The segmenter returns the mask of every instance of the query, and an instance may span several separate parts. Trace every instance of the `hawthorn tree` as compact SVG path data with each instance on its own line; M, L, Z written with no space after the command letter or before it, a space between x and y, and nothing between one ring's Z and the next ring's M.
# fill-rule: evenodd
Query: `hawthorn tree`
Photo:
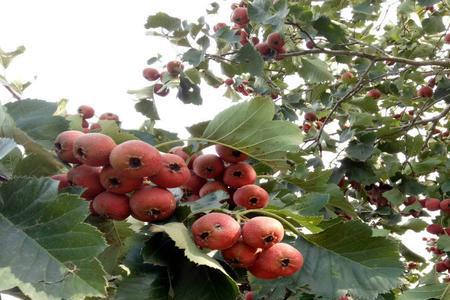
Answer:
M450 3L437 0L404 0L397 7L386 1L319 1L257 0L223 5L213 2L196 22L187 22L163 12L150 16L145 26L151 34L178 45L182 54L179 58L161 56L150 58L142 74L152 84L130 93L136 97L135 108L149 119L136 131L120 128L120 116L105 112L96 123L90 121L95 114L93 107L81 106L78 112L65 112L66 101L55 103L21 97L27 85L0 78L2 85L14 96L0 111L0 291L22 298L41 299L292 299L449 299L450 239L450 179L448 158L450 97L449 23ZM192 136L180 141L176 134L153 126L159 115L153 99L173 93L185 104L202 105L201 87L207 83L235 103L212 119L187 128ZM436 237L423 239L433 259L425 259L403 244L401 237L408 230L431 233ZM10 52L0 51L0 62L5 69L24 48ZM229 10L230 18L213 25L208 19L220 10ZM215 145L217 154L201 154L202 149Z

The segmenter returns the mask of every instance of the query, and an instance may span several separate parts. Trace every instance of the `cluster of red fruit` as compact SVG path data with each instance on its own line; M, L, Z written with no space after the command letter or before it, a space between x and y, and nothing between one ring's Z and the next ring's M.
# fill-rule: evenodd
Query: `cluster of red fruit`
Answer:
M236 31L236 35L240 35L240 44L245 45L251 42L264 59L269 59L274 58L277 60L282 60L285 53L286 53L285 42L282 35L278 32L273 32L268 35L266 41L260 42L258 36L249 37L248 29L248 25L250 21L248 11L247 4L243 2L239 4L233 4L231 7L233 11L231 17L231 21L235 24L230 28ZM218 23L213 28L214 32L217 32L226 26L226 23Z
M153 87L153 92L157 95L162 97L167 96L170 90L164 86L168 81L179 76L179 75L184 69L184 65L180 61L174 60L169 62L166 66L166 70L160 72L154 68L144 68L143 73L144 78L150 81L155 81L160 79L161 83L156 83Z
M83 133L87 133L91 130L96 130L101 129L101 128L100 124L96 123L89 123L88 119L90 119L94 117L95 113L94 109L90 106L86 105L82 105L78 108L78 112L82 119L82 121L81 125L83 129ZM98 119L101 120L110 120L119 122L119 118L116 114L108 112L100 115Z
M435 238L428 238L424 237L423 240L427 242L428 247L425 249L429 252L434 253L432 254L440 260L435 264L435 268L436 272L442 273L448 271L450 271L450 259L449 257L445 258L446 253L437 246L437 239ZM444 279L445 282L450 282L450 276L447 275ZM407 268L410 268L409 264ZM431 225L435 225L437 224L433 224Z
M232 266L236 268L246 268L256 277L262 279L272 279L289 276L300 270L303 265L303 256L299 251L290 245L285 243L280 243L284 236L284 229L281 223L277 220L273 218L262 216L255 217L245 222L241 228L240 224L233 218L227 214L214 212L205 215L196 220L193 224L191 228L195 243L200 247L215 250L222 250L222 255L227 262Z

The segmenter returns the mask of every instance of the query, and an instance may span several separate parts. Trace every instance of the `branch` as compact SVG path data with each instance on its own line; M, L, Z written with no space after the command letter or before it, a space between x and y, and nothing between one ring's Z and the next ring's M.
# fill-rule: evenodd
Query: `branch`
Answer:
M21 99L19 95L9 86L5 84L3 84L3 85L11 94L14 98L20 101Z
M434 129L435 129L439 121L447 115L450 111L450 105L448 105L440 114L430 119L429 118L429 122L432 122L432 126L425 140L421 150L422 152L427 146L429 141L434 133Z
M315 140L317 144L320 144L320 140L321 136L323 133L325 125L327 124L335 112L343 102L349 98L350 98L362 89L364 85L364 80L367 75L372 67L374 66L375 62L376 61L372 61L369 65L365 71L361 76L359 80L353 89L349 90L342 98L337 101L333 107L328 115L319 131L319 132Z
M310 50L303 50L288 52L284 54L280 54L280 56L287 57L292 57L313 54L319 54L323 53L335 56L354 56L368 59L374 62L381 61L391 61L404 64L418 66L439 66L447 68L450 68L450 60L438 60L420 61L408 59L400 57L388 56L378 56L362 52L346 50L340 50L318 49L312 49Z

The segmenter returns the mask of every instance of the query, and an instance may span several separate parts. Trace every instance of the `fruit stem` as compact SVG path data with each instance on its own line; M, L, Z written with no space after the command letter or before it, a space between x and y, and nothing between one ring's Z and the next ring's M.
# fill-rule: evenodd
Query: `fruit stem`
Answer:
M278 220L279 221L287 228L292 232L297 235L302 235L300 231L293 225L289 222L287 221L283 218L277 215L267 211L260 209L252 209L243 211L237 213L237 215L241 216L252 213L256 213L262 215L268 216Z

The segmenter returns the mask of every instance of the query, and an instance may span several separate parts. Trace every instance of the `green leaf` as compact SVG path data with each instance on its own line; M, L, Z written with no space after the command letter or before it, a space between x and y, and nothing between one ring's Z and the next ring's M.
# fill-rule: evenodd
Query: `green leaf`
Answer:
M428 34L433 34L441 32L445 30L445 25L443 24L442 17L433 15L428 18L423 20L422 21L422 26L424 31Z
M202 265L219 270L226 275L229 276L220 264L216 260L202 252L196 245L193 241L191 237L190 232L183 223L172 222L164 225L154 225L150 228L152 232L164 232L175 242L175 246L180 249L184 250L185 256L192 262L198 265Z
M178 90L177 97L186 104L190 104L201 105L203 101L202 97L201 96L200 89L198 85L192 83L184 74L180 74L180 82Z
M327 64L323 61L319 59L313 58L302 58L301 60L302 66L298 72L308 83L318 83L326 81L330 81L335 80L330 72Z
M307 285L310 292L325 299L336 299L347 292L356 299L375 299L378 294L390 291L402 284L403 267L398 252L398 245L392 241L379 237L372 237L372 229L365 224L355 221L336 224L317 234L306 236L306 240L300 237L296 240L294 245L304 255L304 265L301 271L284 280L274 280L266 284L275 287L285 286L290 289Z
M264 62L262 58L251 43L248 43L240 49L235 57L235 61L240 64L241 69L244 73L248 73L255 76L263 76L264 68Z
M419 154L422 148L423 144L423 137L420 135L413 137L409 135L407 135L406 138L406 144L405 151L406 149L406 154L411 157Z
M320 16L317 20L313 21L312 26L317 30L318 34L319 35L323 36L328 39L331 43L341 43L345 41L346 40L345 36L346 34L344 29L330 20L329 18L324 16Z
M49 179L18 178L11 180L0 185L0 238L3 242L0 251L0 290L8 289L17 286L27 295L33 299L76 299L92 296L101 297L105 295L106 282L103 269L95 257L105 249L105 242L99 232L89 225L82 223L89 211L89 204L76 196L67 194L58 194L56 181Z
M272 120L275 112L273 100L266 97L257 97L250 101L240 103L229 108L218 114L214 119L210 121L202 136L199 138L210 142L224 145L240 151L269 166L276 169L287 169L289 166L286 156L286 151L296 151L303 138L297 126L289 122L278 120Z
M361 161L363 162L369 159L372 155L375 149L373 143L362 143L354 140L349 143L349 145L346 150L347 155L353 160L357 161Z
M97 123L99 123L101 127L101 133L109 136L118 144L122 143L129 140L137 140L138 138L134 135L126 131L121 129L118 125L116 121L110 120L101 120Z
M91 215L88 219L89 223L94 226L103 233L109 246L98 256L106 272L112 275L119 275L124 271L119 266L131 246L131 238L134 233L130 226L131 224L124 221L119 221L109 220Z
M230 198L229 194L226 192L222 191L218 191L206 195L199 199L195 201L191 202L184 202L180 203L180 205L187 206L191 209L192 213L200 210L204 210L220 208L223 204L219 202Z
M183 54L182 60L187 62L194 66L195 67L199 66L205 59L205 55L204 51L196 50L198 49L191 48Z
M388 201L394 205L398 206L398 205L402 204L405 199L405 197L397 188L393 188L392 190L387 191L383 193L383 196L388 199Z
M160 12L156 14L148 17L147 22L145 25L146 30L147 29L154 28L163 28L168 30L169 31L174 31L178 29L180 29L181 23L180 19L172 17L162 12Z
M68 129L69 123L62 117L53 115L57 108L57 103L52 103L40 100L23 100L6 104L5 106L9 115L14 119L16 126L37 142L48 149L53 149L53 144L56 137L59 133Z
M318 215L320 210L325 207L329 200L330 200L330 196L329 194L325 194L313 192L302 196L298 201L298 203L296 206L299 211L300 214L309 215Z
M422 6L430 6L441 2L441 0L418 0L418 4Z
M2 159L9 153L14 149L16 148L17 144L12 139L8 138L0 138L0 159Z
M450 251L450 236L446 235L441 235L438 240L437 244L438 248L446 252Z
M166 268L153 268L150 270L145 270L145 272L134 272L119 283L115 299L120 300L170 300L170 280Z
M48 161L43 160L39 155L34 154L30 154L18 162L15 166L13 173L13 175L17 177L22 176L29 176L38 177L49 176L58 173L61 169L60 167L55 165Z
M434 284L430 285L426 285L409 290L404 292L398 299L399 300L417 300L438 299L444 299L440 297L444 292L446 289L448 285L446 284Z
M437 86L434 96L437 99L444 99L448 104L450 101L450 79L443 77L437 84Z
M155 103L154 101L145 99L141 100L135 104L135 110L141 113L145 116L153 120L160 120Z
M313 232L320 232L321 228L318 225L322 222L323 218L322 216L313 216L301 215L290 210L286 209L274 209L266 208L261 211L266 211L279 216L283 218L296 227L304 227Z
M196 68L193 68L186 70L184 73L187 78L194 84L200 84L201 82L200 74L198 70Z

